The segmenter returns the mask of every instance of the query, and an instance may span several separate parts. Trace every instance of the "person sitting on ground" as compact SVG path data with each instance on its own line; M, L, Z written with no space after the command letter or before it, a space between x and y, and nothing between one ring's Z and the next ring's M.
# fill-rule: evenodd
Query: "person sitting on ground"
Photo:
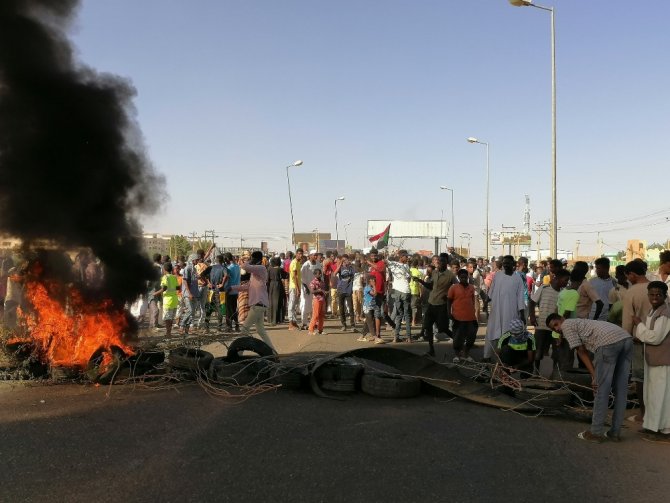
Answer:
M591 374L594 393L594 401L591 428L578 434L578 438L599 444L609 438L615 441L619 440L627 402L628 388L628 381L633 353L633 341L631 335L622 328L605 321L575 318L567 320L555 312L546 318L546 326L559 333L571 349L577 348L577 355ZM614 407L610 429L605 433L605 421L608 415L609 396L612 390L614 394ZM592 362L590 352L595 355Z
M509 324L508 330L502 334L498 341L498 345L497 352L502 363L507 367L527 371L523 373L528 375L532 374L535 359L536 345L534 335L527 331L522 319L512 319Z

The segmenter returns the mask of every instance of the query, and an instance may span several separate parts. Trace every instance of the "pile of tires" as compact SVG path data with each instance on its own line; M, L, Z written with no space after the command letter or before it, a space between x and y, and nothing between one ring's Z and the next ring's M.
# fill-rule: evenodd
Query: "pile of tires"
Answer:
M149 376L155 376L164 373L165 368L164 364L165 360L165 355L164 351L152 350L140 350L129 357L124 361L115 378L116 381L134 378L143 378Z
M208 377L211 383L228 386L250 386L270 383L272 378L270 364L267 360L260 358L246 358L235 361L231 361L226 357L214 358L211 362L208 372Z
M187 371L186 374L190 373L194 375L207 373L214 358L211 353L195 348L180 347L171 350L168 356L168 364L171 369L182 371Z
M276 365L271 370L271 383L280 386L280 389L291 390L297 390L302 389L305 385L305 377L300 369L288 366L280 365Z
M352 393L357 390L359 381L364 369L362 365L354 360L345 358L335 358L317 367L314 372L314 376L319 387L324 390L343 393Z
M520 380L521 390L514 390L514 396L518 399L536 406L543 409L548 409L559 408L570 403L572 399L573 395L571 391L560 385L553 382L536 379Z
M411 398L420 394L421 388L421 382L419 379L389 374L379 373L370 373L366 372L362 378L361 387L363 392L374 397L387 398Z
M236 339L229 345L226 358L227 360L232 362L240 360L249 355L243 355L244 352L250 352L269 361L277 362L277 356L275 351L263 341L249 336L244 336Z
M122 349L116 346L112 346L108 349L103 347L98 348L90 357L84 374L91 382L99 384L109 384L115 379L121 368L126 356ZM60 367L52 367L51 370L52 379L57 380L64 380L67 375L67 369Z

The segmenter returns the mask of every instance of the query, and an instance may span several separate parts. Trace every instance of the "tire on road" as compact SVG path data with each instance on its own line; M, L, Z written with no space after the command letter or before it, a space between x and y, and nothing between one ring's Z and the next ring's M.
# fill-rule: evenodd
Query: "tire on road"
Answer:
M345 379L343 380L325 380L321 382L321 388L325 390L337 392L352 393L356 391L356 379Z
M421 388L421 381L418 379L387 374L371 373L365 373L362 378L362 391L367 394L372 396L384 398L410 398L419 395Z
M270 367L270 363L263 359L259 358L253 358L230 362L227 358L215 358L211 362L208 373L208 378L217 384L232 386L248 386L261 384L271 382Z
M359 363L352 363L348 362L343 359L334 359L327 362L317 368L315 374L317 379L324 382L328 381L357 380L363 372L363 366Z
M554 383L537 379L520 380L521 389L514 392L514 396L518 399L523 401L527 401L539 408L560 408L561 406L569 404L573 396L571 391Z
M123 350L116 346L111 346L109 350L101 347L92 354L87 364L85 374L92 382L100 384L109 384L113 380L120 369L125 357ZM104 363L105 355L108 355L109 361Z
M194 348L179 347L170 351L168 358L168 362L171 367L176 369L198 371L206 372L209 368L213 359L213 355L209 352Z
M249 336L246 336L235 339L228 348L227 359L229 361L238 361L242 358L239 352L246 351L255 353L259 356L267 359L271 361L277 361L275 351L263 341Z
M129 357L128 360L129 365L133 367L153 367L162 364L165 360L165 353L162 351L158 351L152 350L150 351L138 351L136 354Z
M273 369L272 374L272 383L281 386L281 389L297 390L303 388L303 376L299 371L290 367L280 366Z

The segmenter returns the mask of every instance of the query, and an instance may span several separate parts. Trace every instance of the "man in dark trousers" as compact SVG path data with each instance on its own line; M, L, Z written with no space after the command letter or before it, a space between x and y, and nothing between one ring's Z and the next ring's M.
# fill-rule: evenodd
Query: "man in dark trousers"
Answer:
M448 267L449 257L448 253L441 253L439 257L438 268L433 272L432 279L432 283L427 282L417 277L413 277L412 280L417 281L431 291L428 300L428 305L426 313L423 320L422 329L425 338L427 338L429 345L428 355L435 356L434 345L433 324L436 323L440 332L446 333L448 330L449 314L447 308L448 292L454 281L455 276Z

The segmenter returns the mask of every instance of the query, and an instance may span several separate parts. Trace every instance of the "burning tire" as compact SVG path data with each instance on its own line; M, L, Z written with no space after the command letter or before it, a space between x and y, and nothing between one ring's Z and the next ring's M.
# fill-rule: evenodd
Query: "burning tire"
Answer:
M362 379L362 391L367 394L372 396L384 398L410 398L419 395L421 387L421 381L417 379L386 374L366 373Z
M259 358L251 358L232 362L225 358L217 358L212 360L208 374L209 379L218 384L233 386L247 386L260 384L270 382L270 364L266 360Z
M100 384L109 384L113 380L120 369L125 357L124 353L118 346L113 346L108 350L102 347L95 351L89 360L85 374L92 382Z
M227 359L229 362L238 361L242 358L239 352L246 351L255 353L259 356L272 361L277 361L275 351L263 341L250 336L246 336L235 339L228 348Z
M518 399L529 402L539 408L559 408L570 403L573 394L568 390L554 383L541 380L529 379L520 381L522 388L514 392L514 396Z
M132 356L128 358L128 362L131 367L151 368L164 363L165 359L165 353L162 351L140 351Z
M169 352L168 360L170 367L183 370L190 370L198 372L200 371L205 372L209 369L213 359L213 355L209 352L193 348L179 347Z

